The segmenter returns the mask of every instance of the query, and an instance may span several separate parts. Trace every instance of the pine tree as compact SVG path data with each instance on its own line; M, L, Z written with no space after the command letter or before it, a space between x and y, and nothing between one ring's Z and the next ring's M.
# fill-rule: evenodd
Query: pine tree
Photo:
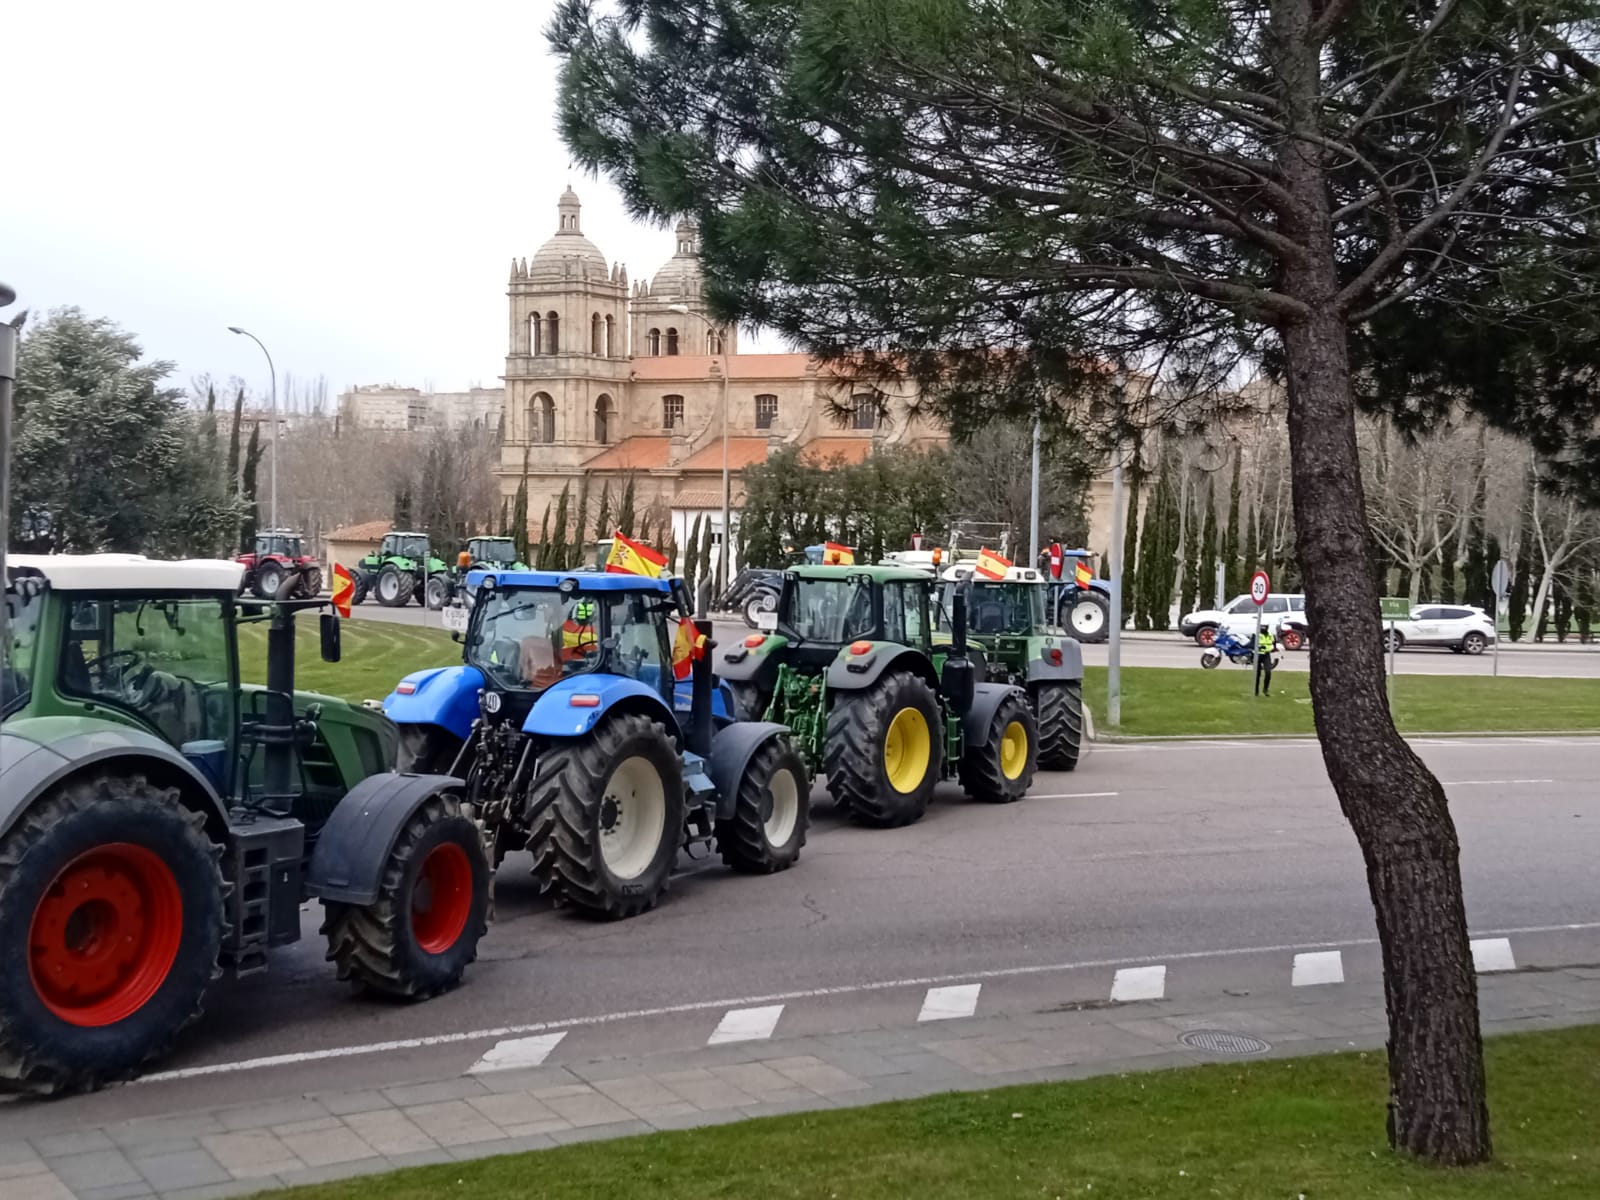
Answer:
M244 462L241 495L246 507L246 514L241 528L239 553L246 554L254 552L256 534L259 526L260 511L257 495L257 481L258 467L262 454L260 439L260 422L253 424Z
M1240 573L1239 560L1241 551L1240 540L1240 515L1242 454L1235 454L1226 530L1221 549L1224 566L1224 593L1228 598L1239 594L1243 589L1243 580Z
M552 545L548 561L551 570L565 570L569 566L567 532L569 517L570 482L564 484L558 498L551 530Z
M688 539L689 555L683 572L692 593L700 576L699 569L698 553L702 535L703 514L697 514L690 531Z

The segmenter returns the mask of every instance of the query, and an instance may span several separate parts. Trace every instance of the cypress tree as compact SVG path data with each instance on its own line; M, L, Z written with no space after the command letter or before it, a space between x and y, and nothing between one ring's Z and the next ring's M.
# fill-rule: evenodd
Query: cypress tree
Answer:
M631 537L634 533L635 509L635 482L631 473L627 478L617 517L617 527L619 531Z
M603 540L612 536L613 531L609 524L611 516L610 507L609 480L605 480L603 484L596 520L595 532L597 540Z
M1239 522L1240 516L1242 454L1236 454L1232 479L1228 517L1221 552L1224 564L1224 595L1230 598L1243 590L1243 581L1240 574L1239 559L1241 551Z
M703 525L698 553L697 576L697 582L709 577L712 558L712 536L711 522L707 519Z
M531 563L531 557L527 482L524 478L519 484L515 495L508 533L516 541L518 562Z
M253 553L260 515L257 497L257 470L262 454L260 442L260 423L256 422L253 426L245 457L241 495L246 506L245 517L241 527L240 554Z
M590 477L586 471L581 477L574 519L573 548L573 565L581 565L581 560L587 540L587 532L589 505L589 495Z
M1530 527L1525 522L1514 570L1515 574L1508 598L1509 609L1508 618L1510 639L1514 642L1520 641L1524 632L1530 595L1530 577L1533 571L1531 547L1533 535Z
M1552 591L1554 613L1553 617L1557 642L1566 643L1571 628L1573 613L1573 604L1572 597L1567 588L1561 580L1557 579L1553 584Z
M1204 506L1200 558L1196 576L1197 600L1195 609L1209 609L1214 606L1216 585L1216 568L1218 560L1218 526L1214 488L1208 488Z
M567 530L569 516L570 482L566 482L563 486L558 498L551 530L552 544L549 563L551 569L564 570L568 567L568 553Z
M1439 577L1439 597L1444 603L1453 604L1457 602L1456 578L1454 555L1445 547L1440 550L1441 558Z
M1125 532L1122 553L1122 617L1124 621L1134 620L1139 603L1139 578L1138 549L1140 538L1140 480L1138 472L1131 468L1128 473L1128 508L1125 519Z
M699 577L698 549L700 544L703 518L702 514L697 513L688 538L689 555L683 573L692 593Z
M239 495L241 486L240 471L240 443L244 394L242 386L237 392L233 410L233 416L227 464L228 494L231 498Z
M540 569L549 569L551 565L549 556L550 544L550 528L551 505L547 500L547 505L542 519L541 530L538 547L537 561L534 565Z

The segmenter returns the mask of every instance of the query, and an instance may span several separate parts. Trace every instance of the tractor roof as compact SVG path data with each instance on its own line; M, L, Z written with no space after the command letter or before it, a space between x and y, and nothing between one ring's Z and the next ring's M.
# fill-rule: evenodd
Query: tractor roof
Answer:
M476 535L469 539L470 541L489 542L514 542L513 538L508 536L490 535Z
M1044 573L1032 568L1012 565L1006 572L1002 580L996 580L985 577L973 578L974 584L1011 583L1044 584L1050 582ZM946 582L958 582L974 577L974 563L961 563L948 568L941 574L941 579Z
M498 586L504 588L557 589L564 580L572 580L581 592L644 592L671 594L673 577L652 578L640 575L594 571L492 570L471 570L466 578L469 587L479 587L486 578L493 576Z
M145 593L152 591L238 592L245 566L237 562L220 560L163 561L137 555L108 553L81 555L7 555L7 568L21 568L39 572L55 590Z
M427 533L415 531L395 530L390 530L386 536L390 536L410 538L412 537L423 538L429 537Z
M876 582L925 581L930 578L927 572L914 569L884 566L856 565L801 565L789 568L786 573L805 580L842 580L850 578L864 576Z

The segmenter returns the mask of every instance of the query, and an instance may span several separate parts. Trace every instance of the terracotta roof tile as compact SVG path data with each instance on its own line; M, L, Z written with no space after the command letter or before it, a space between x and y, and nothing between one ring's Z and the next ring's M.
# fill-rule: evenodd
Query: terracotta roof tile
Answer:
M632 359L633 376L640 381L672 381L707 380L711 378L713 367L720 366L720 356L691 355L659 356L637 356ZM744 380L803 379L812 360L808 354L735 354L728 357L729 381Z
M624 440L600 452L582 464L584 470L603 470L650 469L667 467L670 455L671 438L667 436L636 436Z
M730 470L741 470L752 465L765 463L768 455L768 443L767 438L733 437L729 439L728 458ZM715 438L703 448L678 465L683 471L720 471L722 466L722 443L720 438Z
M681 492L670 502L673 509L696 511L720 510L722 503L721 489L699 489ZM741 496L737 489L730 489L730 504L736 506L742 503Z
M871 455L873 443L871 437L818 437L806 444L802 450L802 459L815 465L826 465L838 457L848 464L861 463Z
M338 528L327 535L326 540L335 541L379 541L392 529L392 522L385 520L375 520Z

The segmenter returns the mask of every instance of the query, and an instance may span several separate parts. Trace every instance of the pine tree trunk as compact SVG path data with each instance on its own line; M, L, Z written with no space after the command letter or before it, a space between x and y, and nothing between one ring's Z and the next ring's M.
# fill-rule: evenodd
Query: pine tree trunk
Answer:
M1283 140L1277 161L1294 206L1284 214L1284 231L1302 247L1301 258L1284 266L1281 287L1306 305L1308 316L1281 329L1286 361L1297 546L1307 594L1307 616L1318 637L1309 672L1314 719L1330 781L1363 853L1382 953L1388 1018L1389 1140L1395 1148L1441 1164L1483 1162L1492 1156L1476 984L1462 893L1458 841L1443 788L1395 729L1385 694L1378 593L1371 575L1350 565L1371 561L1372 551L1361 480L1345 316L1335 301L1341 281L1334 261L1328 192L1315 134L1321 104L1320 49L1312 34L1312 0L1277 0L1273 7L1273 28L1288 125L1313 136Z

